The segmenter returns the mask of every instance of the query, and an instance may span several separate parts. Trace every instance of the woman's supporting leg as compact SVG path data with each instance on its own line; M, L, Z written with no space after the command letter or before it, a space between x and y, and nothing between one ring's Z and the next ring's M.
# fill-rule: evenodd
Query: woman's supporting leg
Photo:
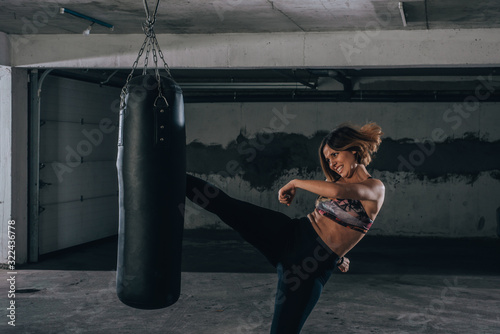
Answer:
M295 226L293 246L290 250L277 265L278 281L274 315L270 334L294 334L299 332L319 299L324 286L336 268L338 257L320 238L307 218L297 220Z
M187 174L186 191L186 196L197 205L217 215L227 224L241 234L243 238L262 252L277 269L279 278L275 304L275 310L271 330L271 334L290 334L299 333L302 327L318 300L324 285L334 270L338 257L320 239L307 218L300 220L293 220L284 214L232 198L216 187L209 183Z
M271 330L271 334L294 334L299 333L304 324L320 297L322 290L333 270L326 270L323 275L319 277L310 276L304 272L300 267L284 268L280 262L277 267L278 271L278 283L275 303L275 307Z
M186 195L192 202L208 211L217 215L221 220L239 233L243 238L254 246L266 256L274 266L279 260L281 254L285 249L284 245L290 238L286 235L287 225L290 226L292 220L286 215L282 213L254 205L231 197L213 185L192 175L186 174Z

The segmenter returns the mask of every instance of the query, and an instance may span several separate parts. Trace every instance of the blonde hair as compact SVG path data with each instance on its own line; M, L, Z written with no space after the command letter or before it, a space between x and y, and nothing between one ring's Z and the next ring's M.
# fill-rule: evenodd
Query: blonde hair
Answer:
M372 161L372 156L378 149L381 142L381 137L383 133L380 126L372 122L361 127L347 123L341 125L324 137L319 148L319 155L321 167L327 179L331 181L336 181L341 177L337 173L331 170L323 154L323 150L326 144L332 149L338 151L345 151L347 150L356 152L356 160L358 164L362 164L366 166Z

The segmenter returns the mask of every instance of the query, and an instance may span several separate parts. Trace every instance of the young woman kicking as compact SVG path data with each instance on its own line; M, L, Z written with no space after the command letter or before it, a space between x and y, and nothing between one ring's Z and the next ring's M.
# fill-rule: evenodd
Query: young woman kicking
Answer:
M369 123L360 128L352 125L343 125L330 132L323 140L319 148L319 159L326 181L294 179L279 190L278 201L290 206L299 188L319 195L313 212L302 218L291 218L284 214L232 198L216 187L198 178L187 174L186 196L192 201L218 216L221 220L234 229L248 242L257 248L277 270L278 282L273 319L271 327L271 334L290 334L299 333L307 318L317 302L324 286L337 266L345 273L349 267L349 260L344 257L364 236L373 223L383 204L385 191L383 183L379 180L372 178L366 167L371 161L381 142L382 129L374 123Z

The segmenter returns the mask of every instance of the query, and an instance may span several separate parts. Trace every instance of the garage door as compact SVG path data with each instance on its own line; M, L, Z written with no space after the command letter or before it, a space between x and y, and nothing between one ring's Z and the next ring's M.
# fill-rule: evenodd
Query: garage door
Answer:
M112 87L101 87L96 84L49 75L44 82L41 99L40 154L40 171L39 194L40 201L39 228L39 254L44 254L117 234L118 224L118 191L116 166L118 115L115 109L120 90Z

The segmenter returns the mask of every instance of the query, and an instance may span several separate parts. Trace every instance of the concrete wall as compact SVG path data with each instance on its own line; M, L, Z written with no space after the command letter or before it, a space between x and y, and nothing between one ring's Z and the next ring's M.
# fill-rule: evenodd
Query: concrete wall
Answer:
M26 69L12 68L12 147L11 151L12 163L12 201L11 205L12 219L16 219L16 231L28 231L28 75ZM27 262L28 257L28 235L24 233L16 233L16 262L21 263Z
M10 67L0 66L0 257L1 263L7 263L8 243L8 221L12 219L11 206L12 200L11 196L12 192L11 165L12 157L11 158L12 124L12 98L11 81L12 75Z
M27 74L25 70L12 68L5 66L0 66L0 263L7 263L9 259L21 264L27 260L27 137ZM11 231L16 234L9 234L9 224L11 220L15 222ZM9 258L9 250L15 251L15 259ZM13 250L7 246L16 246Z
M385 133L383 142L375 159L368 169L386 184L386 202L372 228L371 235L387 235L457 237L497 237L500 233L499 221L500 161L498 154L500 147L500 118L498 103L476 103L471 99L462 103L262 103L186 104L186 117L188 152L188 170L214 183L235 197L282 212L292 217L301 217L313 210L315 196L301 191L292 207L284 207L277 202L277 190L292 178L323 179L317 156L317 148L323 136L338 124L347 121L360 124L375 120ZM227 228L214 215L201 211L188 201L186 228L204 227L213 228Z
M11 64L11 55L10 40L7 34L0 32L0 65L10 66Z

